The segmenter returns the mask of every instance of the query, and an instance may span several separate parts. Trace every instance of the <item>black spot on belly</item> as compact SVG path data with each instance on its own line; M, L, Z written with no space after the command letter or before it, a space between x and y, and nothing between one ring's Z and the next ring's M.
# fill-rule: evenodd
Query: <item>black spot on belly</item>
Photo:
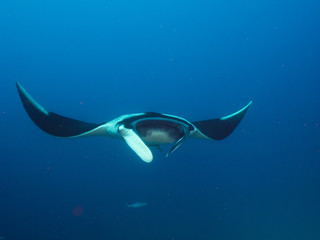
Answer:
M151 135L152 131L160 131L165 132L168 136L177 140L181 138L185 134L184 127L184 126L178 123L172 121L158 120L143 120L145 121L141 121L136 124L136 130L141 137L146 137L150 135Z

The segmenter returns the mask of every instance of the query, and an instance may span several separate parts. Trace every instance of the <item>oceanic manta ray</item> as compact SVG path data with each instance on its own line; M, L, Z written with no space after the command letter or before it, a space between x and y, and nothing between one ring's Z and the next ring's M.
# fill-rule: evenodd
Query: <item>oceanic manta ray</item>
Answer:
M184 142L187 137L191 137L205 139L221 140L230 135L243 118L252 103L251 101L242 109L230 115L220 118L202 121L190 122L183 118L171 115L152 112L129 114L124 115L105 123L99 124L89 123L62 116L52 112L48 111L33 99L29 93L17 81L16 85L23 105L30 118L41 129L47 133L55 136L69 138L73 137L96 136L106 136L123 139L129 146L143 161L148 163L153 160L153 155L148 146L159 146L163 144L173 144L171 150L167 153L167 157L172 153Z

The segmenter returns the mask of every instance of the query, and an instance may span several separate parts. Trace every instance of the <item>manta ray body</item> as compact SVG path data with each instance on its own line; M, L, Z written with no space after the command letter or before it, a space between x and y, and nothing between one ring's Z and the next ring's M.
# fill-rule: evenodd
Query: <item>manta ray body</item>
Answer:
M52 112L48 111L32 98L30 94L17 81L16 85L23 105L30 118L41 129L51 135L67 138L89 136L106 136L123 139L134 152L145 162L150 162L154 159L149 147L152 146L159 146L163 144L173 144L173 148L167 153L167 157L173 152L184 142L187 137L191 137L205 139L221 140L229 136L240 122L253 102L249 102L245 107L238 111L225 117L208 120L191 122L183 118L177 116L166 114L151 112L131 114L123 115L108 122L98 124L85 122L62 116Z

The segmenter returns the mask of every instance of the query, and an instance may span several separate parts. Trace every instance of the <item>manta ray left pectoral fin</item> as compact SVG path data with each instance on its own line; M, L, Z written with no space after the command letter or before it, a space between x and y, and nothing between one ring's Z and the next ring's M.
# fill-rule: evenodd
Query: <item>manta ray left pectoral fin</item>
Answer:
M44 108L32 98L30 94L23 88L19 82L15 82L23 105L26 111L33 122L41 129L47 133L55 136L62 137L73 137L95 135L107 135L107 133L104 129L104 124L97 124L89 123L77 120L59 115L48 111Z
M150 150L137 134L131 129L130 128L126 128L124 125L120 125L119 128L119 133L124 139L131 149L145 162L149 163L153 160L153 156Z
M238 125L241 121L252 103L252 101L250 101L245 107L234 113L224 117L218 119L214 119L201 121L193 122L194 126L196 127L198 131L193 135L194 137L203 138L207 138L217 140L221 140L229 136Z

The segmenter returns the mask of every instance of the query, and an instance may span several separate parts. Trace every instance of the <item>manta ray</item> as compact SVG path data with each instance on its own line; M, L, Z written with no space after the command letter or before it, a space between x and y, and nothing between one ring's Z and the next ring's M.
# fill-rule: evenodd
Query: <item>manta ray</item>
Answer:
M25 90L19 82L15 82L23 105L28 115L35 124L46 133L59 137L68 138L92 136L106 136L124 140L133 151L145 162L149 163L153 160L153 156L149 147L154 146L159 146L165 144L174 144L167 154L167 158L172 153L189 137L204 139L222 140L231 134L243 118L252 103L252 100L244 107L238 111L225 117L207 120L191 122L181 117L167 114L152 112L129 114L123 115L105 123L97 124L77 120L48 111L32 98L30 94Z

